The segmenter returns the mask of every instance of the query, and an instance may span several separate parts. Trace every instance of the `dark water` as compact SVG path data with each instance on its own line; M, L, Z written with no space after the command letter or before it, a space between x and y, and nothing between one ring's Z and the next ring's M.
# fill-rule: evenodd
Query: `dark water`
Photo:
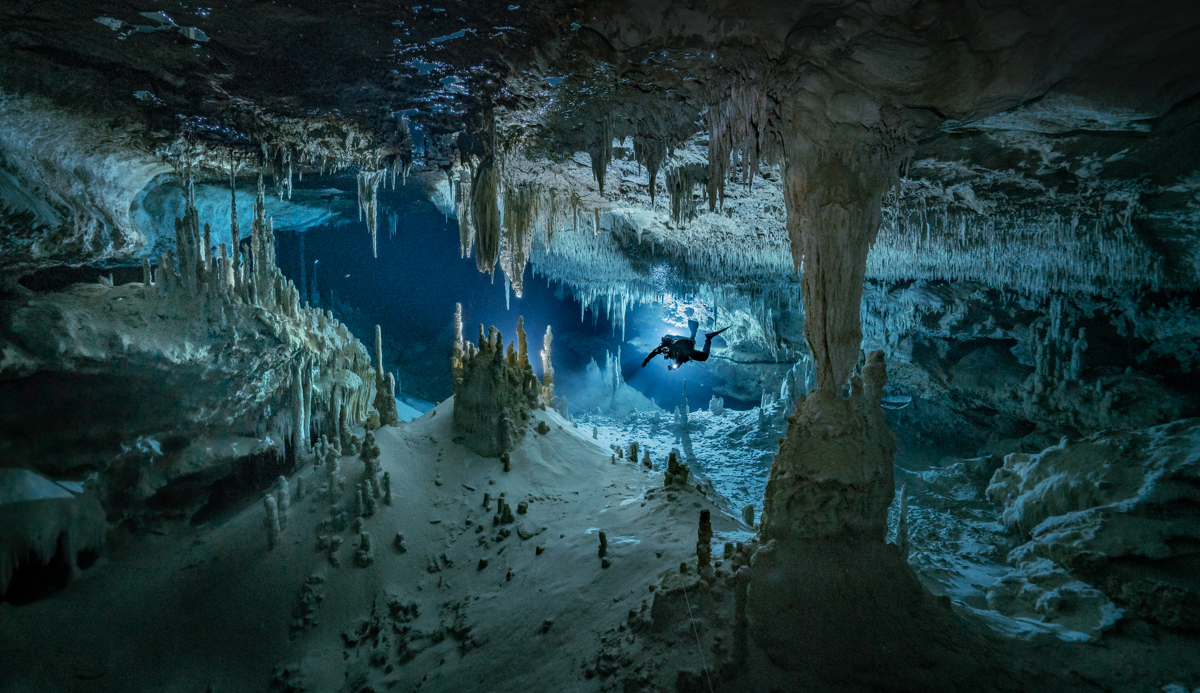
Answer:
M373 258L366 224L352 217L336 224L313 227L304 232L305 286L310 292L315 268L322 309L328 309L336 292L335 314L369 346L373 346L375 323L383 328L385 365L400 375L401 391L437 402L451 393L449 361L453 336L452 320L456 302L462 302L466 338L476 340L480 324L499 327L506 340L515 339L518 316L523 316L535 372L542 372L538 353L547 324L553 328L552 360L561 386L582 385L587 363L594 358L602 367L607 353L622 347L622 371L628 383L670 410L677 401L685 378L693 408L706 405L713 392L703 364L693 364L671 373L659 359L642 370L643 344L658 334L680 330L658 320L655 306L630 312L625 332L630 341L641 335L638 344L622 344L622 334L602 312L584 311L566 286L550 285L526 267L523 297L511 293L506 307L504 277L497 266L495 278L478 271L474 258L461 257L456 219L445 219L417 184L378 191L378 258ZM300 286L300 234L285 229L277 231L280 270ZM353 178L324 179L312 184L341 189L353 201ZM390 235L390 214L397 218L396 235ZM727 399L727 406L738 409L745 404Z

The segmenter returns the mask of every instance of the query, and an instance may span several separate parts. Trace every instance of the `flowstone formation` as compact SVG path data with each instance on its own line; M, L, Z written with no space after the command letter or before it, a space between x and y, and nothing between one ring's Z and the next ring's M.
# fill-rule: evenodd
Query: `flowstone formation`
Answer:
M494 326L486 333L480 324L478 345L464 341L460 303L456 308L454 349L452 358L455 430L463 437L463 444L482 457L499 457L511 450L525 435L531 412L538 404L543 392L543 385L534 374L528 358L528 346L522 318L517 323L518 344L515 350L511 341L505 350L501 333Z

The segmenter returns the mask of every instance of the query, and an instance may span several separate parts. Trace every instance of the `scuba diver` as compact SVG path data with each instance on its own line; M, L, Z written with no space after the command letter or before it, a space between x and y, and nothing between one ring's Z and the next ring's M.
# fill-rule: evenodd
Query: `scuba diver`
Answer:
M689 320L689 326L691 330L690 338L677 335L666 335L662 337L662 343L651 352L642 363L643 369L657 354L663 354L664 358L676 362L668 366L668 370L674 370L689 361L706 361L709 357L709 353L712 339L728 329L727 327L715 332L707 333L703 350L695 350L695 342L699 323L695 320Z

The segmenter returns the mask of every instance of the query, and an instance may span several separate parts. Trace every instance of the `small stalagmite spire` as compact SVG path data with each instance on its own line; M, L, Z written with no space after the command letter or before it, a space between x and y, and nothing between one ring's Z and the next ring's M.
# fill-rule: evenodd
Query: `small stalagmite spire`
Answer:
M543 347L540 353L543 373L542 382L542 400L546 407L551 408L557 408L557 399L554 392L554 370L551 361L551 345L553 340L552 327L548 325L546 331L543 342Z

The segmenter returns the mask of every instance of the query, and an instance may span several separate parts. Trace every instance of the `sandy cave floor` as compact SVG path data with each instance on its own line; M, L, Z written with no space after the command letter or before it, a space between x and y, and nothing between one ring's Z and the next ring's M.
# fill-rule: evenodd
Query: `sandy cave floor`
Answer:
M104 557L64 591L24 607L0 606L0 691L263 691L302 679L309 691L336 691L361 679L383 690L599 690L600 680L583 677L589 661L594 662L600 634L621 628L632 610L648 610L654 584L686 560L694 561L699 510L711 508L718 556L726 532L744 536L747 527L716 510L712 500L697 491L644 496L663 479L627 462L612 463L610 452L555 413L534 412L552 428L545 436L531 429L512 455L512 472L504 473L497 460L480 458L452 441L452 399L414 421L377 432L383 470L390 473L395 500L365 520L376 560L365 569L354 565L358 536L346 530L337 568L317 546L318 525L331 516L331 501L312 492L293 502L279 547L267 552L262 505L254 501L221 525L172 529L164 535L117 532ZM321 575L315 591L323 593L311 629L295 629L304 583ZM514 524L493 527L496 501L485 511L483 494L504 495L516 514L519 501L530 503ZM363 469L356 457L341 461L347 501ZM409 636L377 633L380 614L398 614ZM312 489L325 473L308 464L290 479L294 495L298 476ZM606 531L611 568L600 566L597 530ZM392 544L397 532L404 535L407 552L399 553Z
M717 557L725 540L747 539L750 529L727 514L734 507L724 498L690 489L661 493L662 471L647 472L625 460L613 463L608 441L646 433L611 426L593 441L590 424L575 426L550 411L533 414L551 428L544 436L531 428L512 456L512 472L453 443L451 399L411 422L377 431L383 471L390 473L395 499L364 521L372 539L374 562L365 568L354 565L359 538L350 528L341 532L340 567L316 547L336 504L313 490L326 474L308 463L291 478L293 494L300 478L311 491L293 502L279 547L267 552L262 505L253 501L220 524L145 533L114 532L104 557L62 592L23 607L0 603L0 691L401 691L600 691L620 687L623 675L596 674L598 660L614 652L628 671L651 671L658 687L673 691L675 671L703 669L691 630L698 626L709 666L716 665L722 609L692 593L695 625L676 617L666 633L625 626L648 620L657 591L697 584L694 546L699 510L712 510ZM1013 639L991 633L1014 680L1024 690L1109 690L1181 693L1200 685L1200 642L1142 622L1121 622L1097 643L1070 643L1026 629ZM348 504L363 467L355 457L340 460L347 487L335 503ZM512 524L493 525L496 501L484 510L483 495L504 496L516 514ZM608 535L610 567L605 570L597 553L599 529ZM664 467L658 447L672 441L645 436L657 469ZM961 606L957 610L971 628L988 631L983 620ZM394 548L395 534L404 534L405 553ZM681 561L690 561L690 575L680 580ZM529 512L515 512L523 500Z

